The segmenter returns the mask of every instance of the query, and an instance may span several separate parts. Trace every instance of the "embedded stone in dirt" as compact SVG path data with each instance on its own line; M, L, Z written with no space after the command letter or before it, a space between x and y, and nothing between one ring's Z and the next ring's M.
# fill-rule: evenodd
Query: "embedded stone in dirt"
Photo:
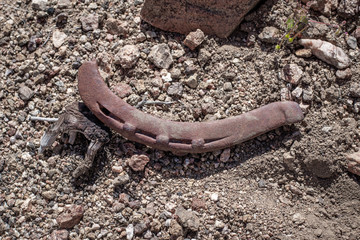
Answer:
M79 223L84 214L84 210L82 205L72 205L63 213L59 216L56 220L60 227L60 228L64 228L68 229L72 228Z
M34 91L29 88L30 87L24 86L19 89L19 95L22 100L27 101L31 99L34 95Z
M336 72L336 76L338 79L342 79L342 80L346 79L350 79L352 75L352 72L350 68L348 68L344 70L337 70Z
M129 84L124 83L120 82L122 83L118 83L114 88L115 93L121 98L124 98L132 94L133 91L132 90L131 86L127 85Z
M106 28L108 33L115 35L120 35L118 36L126 35L127 33L127 23L113 18L110 18L106 20Z
M85 16L84 16L80 18L80 20L82 24L82 29L85 31L89 31L96 30L99 26L99 19L97 15L90 14Z
M226 149L225 149L220 156L220 162L227 162L229 160L231 152L230 148Z
M359 44L360 42L360 27L357 27L355 31L353 33L354 36L357 40Z
M58 8L62 9L67 8L72 6L72 2L69 0L58 0L57 4Z
M44 191L42 194L43 197L48 200L52 200L56 198L56 192L52 190L48 191Z
M260 0L251 1L249 0L222 0L216 1L190 0L146 0L141 11L141 15L142 19L154 26L164 30L186 34L197 29L201 29L206 34L212 35L214 34L222 38L228 37L240 23L244 17Z
M191 208L194 210L205 209L206 207L206 202L203 200L195 197L195 198L192 199Z
M341 0L340 2L339 0L339 5L337 9L338 14L346 18L350 18L352 17L359 16L360 9L358 0Z
M360 176L360 151L352 154L347 155L348 165L348 171L359 176Z
M193 50L197 47L204 41L205 37L204 32L199 29L195 30L197 31L191 32L186 36L186 37L183 43L192 50Z
M351 62L350 58L347 55L342 49L332 44L332 43L320 40L308 39L302 39L300 40L299 41L299 45L300 44L307 48L311 49L313 54L318 58L329 64L334 66L339 69L344 69L350 66Z
M114 187L115 186L122 186L126 184L130 181L130 179L129 175L125 172L125 173L120 175L113 180Z
M128 160L128 164L132 170L137 171L142 171L144 170L146 165L150 160L148 156L144 155L134 155Z
M357 47L357 40L356 38L352 36L348 36L346 40L347 43L349 47L355 50Z
M137 46L135 45L126 45L120 49L116 56L115 62L116 64L120 64L122 67L127 69L131 68L135 65L138 60L140 56L140 52Z
M52 36L52 40L55 48L59 48L65 41L67 37L68 36L64 33L59 31L60 30L55 30Z
M149 55L148 58L155 66L159 68L163 68L168 69L173 62L173 59L171 54L170 49L168 45L164 43L165 44L159 44L152 47Z
M177 238L183 236L183 230L180 224L178 224L178 222L173 219L171 219L169 230L169 234L171 235L171 239L179 239Z
M48 1L46 0L32 0L31 4L33 9L36 10L45 10L48 3Z
M169 87L167 91L167 94L170 96L181 96L183 91L183 87L181 83L177 82L176 82L169 86Z
M259 35L260 36L258 36L261 41L269 43L274 43L278 42L279 38L279 30L276 28L271 26L269 27L265 27Z
M323 159L319 157L317 157L309 156L304 162L306 165L309 171L313 173L316 176L320 178L330 178L332 175L333 174L332 163L331 159Z
M312 56L312 54L311 49L300 49L296 51L295 54L296 56L304 58L308 58Z
M66 230L56 230L51 233L53 234L51 234L49 239L52 240L67 240L69 236L69 232Z
M358 83L351 83L349 91L349 95L352 97L360 97L360 84Z
M144 233L148 228L147 224L145 223L147 222L141 222L137 224L134 227L134 231L135 235L139 235L138 236Z
M286 81L292 84L297 85L298 85L301 78L303 74L303 72L301 68L298 65L294 64L288 64L284 66L283 70L285 81Z
M199 227L199 223L200 225L199 219L194 212L189 210L189 211L186 210L182 207L178 207L176 210L175 214L177 217L179 222L182 226L191 230L192 231L197 231Z

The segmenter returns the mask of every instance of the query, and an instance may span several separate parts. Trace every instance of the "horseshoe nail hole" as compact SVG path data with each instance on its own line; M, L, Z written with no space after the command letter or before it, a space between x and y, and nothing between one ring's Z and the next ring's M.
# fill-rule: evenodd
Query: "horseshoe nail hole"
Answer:
M121 123L124 123L124 120L123 120L112 113L105 107L98 103L100 111L105 115L111 118L112 118L117 121Z
M145 137L153 138L154 140L156 139L156 135L149 132L144 131L140 129L139 129L137 130L136 130L135 134L142 135L147 136Z
M103 106L99 104L100 111L103 111L101 112L107 116L110 116L111 112L106 108Z
M205 145L206 143L210 143L224 139L222 138L215 138L213 139L205 139Z
M192 141L191 139L170 139L169 142L172 143L188 144L190 144L191 146Z

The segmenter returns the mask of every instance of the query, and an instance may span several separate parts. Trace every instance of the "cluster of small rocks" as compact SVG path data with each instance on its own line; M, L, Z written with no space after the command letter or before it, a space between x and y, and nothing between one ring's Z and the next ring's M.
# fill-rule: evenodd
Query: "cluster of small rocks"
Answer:
M245 17L239 28L228 39L206 36L200 28L186 35L161 31L142 21L139 14L144 0L126 1L122 0L106 1L43 0L15 1L4 0L0 4L0 63L0 119L1 125L0 150L0 234L2 239L279 239L317 238L322 239L357 239L360 220L358 212L360 189L355 176L359 176L360 84L359 55L360 30L355 1L318 1L310 6L324 23L336 24L336 15L347 20L346 30L349 34L336 37L334 29L325 24L315 24L304 33L307 38L284 46L280 52L275 52L274 47L285 30L283 24L296 5L287 1L266 1ZM81 62L97 58L101 74L116 94L134 106L144 100L170 104L144 104L141 110L163 118L180 121L203 121L220 119L240 114L274 101L289 100L298 102L307 116L301 124L277 129L239 146L211 153L180 156L152 149L116 136L98 154L92 170L88 175L75 179L71 175L83 158L86 147L85 140L79 136L73 146L58 138L50 150L41 155L37 153L41 136L50 123L46 122L31 122L30 117L58 117L67 104L79 99L76 77Z

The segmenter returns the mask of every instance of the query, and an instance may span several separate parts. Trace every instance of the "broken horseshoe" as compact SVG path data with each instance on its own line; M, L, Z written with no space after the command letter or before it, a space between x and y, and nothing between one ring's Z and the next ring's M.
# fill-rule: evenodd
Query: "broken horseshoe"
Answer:
M215 121L190 123L186 122L178 122L166 120L144 113L128 104L113 93L107 86L100 75L96 61L90 61L82 64L78 73L78 87L81 98L96 117L106 125L130 140L135 141L160 150L171 151L177 154L208 152L230 147L253 138L283 125L292 124L303 120L304 116L299 106L296 102L278 102L272 103L251 111L237 116Z

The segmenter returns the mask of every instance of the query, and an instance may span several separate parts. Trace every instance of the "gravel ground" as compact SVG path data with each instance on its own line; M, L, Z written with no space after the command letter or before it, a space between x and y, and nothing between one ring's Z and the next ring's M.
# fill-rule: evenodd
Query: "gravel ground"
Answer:
M245 239L360 239L360 195L359 176L348 169L346 155L360 151L360 51L360 21L356 1L340 1L338 6L329 11L313 6L309 13L310 19L329 24L311 24L302 36L327 41L341 48L351 61L351 65L343 71L313 56L296 41L275 52L278 31L283 32L286 19L297 6L293 1L264 1L246 16L242 24L227 40L207 35L199 47L192 50L182 43L186 36L159 30L142 21L139 14L144 0L82 1L60 0L17 1L1 0L0 5L0 101L1 136L0 144L0 239ZM59 138L50 149L41 155L37 153L41 137L49 126L50 122L30 121L31 116L57 118L72 101L81 101L77 89L77 70L83 61L98 59L102 75L114 92L134 106L143 100L173 102L167 105L143 105L142 111L167 119L192 122L220 119L240 114L275 101L290 100L299 102L306 116L303 122L277 129L238 146L217 152L179 156L149 148L127 140L116 133L97 155L91 172L77 179L72 178L72 173L83 159L88 142L80 134L72 146ZM332 25L345 21L341 31L349 33L337 36Z

